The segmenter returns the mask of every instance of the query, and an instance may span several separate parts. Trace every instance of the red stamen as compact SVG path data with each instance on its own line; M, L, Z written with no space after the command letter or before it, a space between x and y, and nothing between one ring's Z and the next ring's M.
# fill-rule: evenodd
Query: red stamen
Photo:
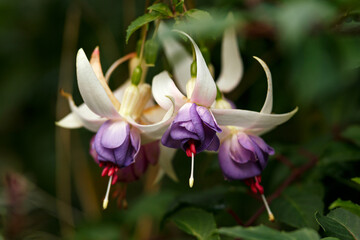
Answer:
M192 155L192 153L189 147L187 150L186 148L186 155L189 157L193 156Z
M108 175L109 177L113 175L115 171L114 167L111 167L109 171L108 170Z
M189 141L190 147L190 151L195 154L196 154L196 149L195 144L193 140L191 140Z
M195 156L196 152L196 148L195 143L193 139L190 139L187 143L188 146L186 150L186 154L188 157L192 157L192 154L194 154Z
M254 184L251 184L250 187L251 191L255 194L257 194L257 189Z
M260 194L264 194L264 190L263 186L260 185L259 182L256 182L255 185L256 189L258 190Z
M108 170L109 172L109 167L105 167L102 172L101 176L104 177L106 174L107 176Z
M103 167L104 165L103 161L102 163L101 161L99 164L99 167Z
M112 184L115 184L116 183L118 179L118 175L116 173L113 177Z

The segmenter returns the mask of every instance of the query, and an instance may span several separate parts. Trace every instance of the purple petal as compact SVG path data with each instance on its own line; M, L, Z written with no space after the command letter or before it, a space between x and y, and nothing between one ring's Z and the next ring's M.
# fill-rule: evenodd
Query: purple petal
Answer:
M244 164L240 164L236 162L231 158L229 153L230 149L230 142L231 141L227 140L220 146L218 155L219 157L219 164L222 170L224 177L229 180L241 180L249 178L256 176L260 174L262 170L261 166L256 162L249 162Z
M223 131L221 129L216 122L216 121L211 112L206 108L202 106L197 106L196 108L197 112L199 115L201 119L207 126L215 131L219 132Z
M110 121L110 120L104 123L104 132L102 133L102 137L101 142L102 146L106 148L111 148L111 149L119 147L125 140L126 136L129 134L130 128L129 124L123 121Z
M220 145L220 141L218 137L215 134L215 136L211 142L208 146L206 150L212 151L216 151L218 150Z
M255 142L261 149L263 151L270 155L273 155L275 152L273 148L266 144L264 140L260 137L254 135L250 135L251 140Z
M246 149L238 142L237 135L233 135L230 141L231 141L230 151L229 153L232 159L237 162L241 164L247 163L247 162L252 160L253 153L250 151Z

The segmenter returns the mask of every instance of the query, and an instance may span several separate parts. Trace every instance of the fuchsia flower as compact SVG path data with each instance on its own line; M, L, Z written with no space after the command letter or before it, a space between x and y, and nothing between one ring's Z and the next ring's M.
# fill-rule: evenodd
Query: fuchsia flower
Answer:
M57 125L67 128L77 128L83 126L93 131L97 131L93 144L92 144L96 153L96 160L103 169L102 175L109 175L109 181L108 188L104 202L103 207L107 208L110 186L116 182L116 175L119 170L133 164L141 146L141 136L145 139L153 141L160 138L168 125L173 112L174 107L170 107L168 111L161 120L156 123L147 125L139 124L142 116L151 119L151 114L146 116L144 109L150 100L151 93L149 84L140 83L139 85L129 84L117 91L118 95L112 93L102 72L99 57L99 52L96 48L91 59L92 65L88 60L83 50L80 49L77 55L76 63L77 69L77 80L80 92L85 104L77 108L70 95L65 94L68 99L72 113L67 116L58 122ZM167 98L171 105L171 99Z
M166 100L167 96L171 96L175 101L175 107L177 114L167 131L164 134L161 141L164 146L183 149L189 157L192 157L191 174L189 181L190 188L193 186L193 178L194 156L195 154L205 150L217 151L220 143L216 133L221 131L210 109L211 106L215 99L217 90L215 83L206 65L206 63L197 45L190 36L183 32L179 32L188 38L191 42L195 51L197 68L196 75L190 78L188 82L182 82L185 86L187 97L184 96L175 85L169 74L165 71L155 76L153 80L152 91L154 97L158 104L165 109L169 109L171 106ZM190 65L187 67L190 69Z
M260 184L261 180L260 175L263 169L266 167L269 155L274 154L274 149L267 145L259 135L263 134L288 120L297 112L297 108L288 113L282 114L271 114L272 108L272 83L270 70L267 66L261 59L254 57L262 66L265 70L268 82L268 89L265 102L260 112L236 109L233 103L228 100L224 97L222 92L226 93L232 91L239 83L243 74L243 65L237 44L235 28L228 28L224 34L222 44L221 64L222 68L219 77L216 82L219 91L216 99L209 110L217 123L219 124L222 131L219 135L221 142L219 150L219 164L226 180L244 180L250 186L251 190L255 193L259 192L269 213L269 218L273 220L273 216L263 194L263 188ZM185 84L190 76L190 65L192 61L191 57L182 46L171 37L164 37L163 41L165 52L173 68L174 74L180 89L186 89ZM208 70L206 64L196 66L203 72ZM160 30L166 32L166 27L162 23Z

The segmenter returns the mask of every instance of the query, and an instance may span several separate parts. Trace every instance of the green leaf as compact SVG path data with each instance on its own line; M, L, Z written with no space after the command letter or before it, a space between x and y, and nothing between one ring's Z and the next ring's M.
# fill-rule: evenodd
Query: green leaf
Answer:
M175 8L176 12L183 13L184 11L184 6L183 8L184 4L184 0L180 0L177 4L176 2Z
M317 212L315 216L319 224L323 229L327 235L332 237L336 237L342 240L360 240L360 218L357 216L346 210L341 208L337 208L329 213L326 217Z
M355 125L348 127L342 134L342 136L351 140L357 145L360 146L360 125Z
M322 240L340 240L340 239L332 237L327 237L325 238L320 239Z
M163 3L157 3L159 4L155 4L149 7L148 6L148 10L150 10L158 12L167 17L169 17L173 16L172 12L171 11L168 6L169 5L167 5Z
M299 240L314 240L319 239L319 236L317 232L312 229L304 228L302 229L300 229L293 232L288 233L288 235L294 239Z
M212 20L212 18L210 14L206 11L197 9L192 9L188 11L184 13L184 15L190 18L192 18L198 20L205 21Z
M354 177L356 178L352 178L351 180L358 184L360 184L360 177Z
M184 208L172 215L170 218L179 228L189 234L195 236L199 240L218 240L220 239L218 235L215 231L216 229L216 225L215 220L213 215L201 209L193 208Z
M360 205L356 204L351 201L350 200L346 201L339 199L338 199L332 203L329 207L330 211L332 209L338 208L336 207L341 207L359 216L360 218Z
M320 240L319 235L314 230L305 228L292 232L281 232L270 228L266 226L261 225L254 227L247 227L247 228L239 226L234 227L222 228L218 229L218 233L231 237L237 238L241 238L245 240Z
M320 159L319 164L319 166L325 166L329 164L340 163L358 161L360 158L360 153L359 149L352 145L347 143L337 142L331 142L326 149L324 153L324 156Z
M305 227L309 227L317 230L319 227L315 220L313 216L315 212L322 212L324 207L321 197L319 195L315 194L313 189L305 189L297 188L293 187L288 189L282 193L282 195L271 204L271 207L275 216L276 220L294 227L298 228ZM321 187L318 187L318 192L322 191Z
M153 11L153 12L145 14L139 17L130 24L127 29L126 42L127 44L131 35L138 29L144 25L158 19L162 19L164 15L156 11Z
M315 24L331 22L336 12L333 6L325 1L286 1L282 6L277 9L275 16L275 20L277 21L277 25L280 31L280 36L285 45L294 46L298 45L306 36Z

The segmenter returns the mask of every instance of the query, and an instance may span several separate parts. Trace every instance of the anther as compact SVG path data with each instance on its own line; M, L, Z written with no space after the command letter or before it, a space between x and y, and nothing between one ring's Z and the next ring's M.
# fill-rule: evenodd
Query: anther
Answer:
M109 177L113 175L115 171L114 167L111 167L109 171L108 170L108 175Z
M109 172L109 168L107 165L103 170L101 175L103 178L106 174L107 176L108 170Z

